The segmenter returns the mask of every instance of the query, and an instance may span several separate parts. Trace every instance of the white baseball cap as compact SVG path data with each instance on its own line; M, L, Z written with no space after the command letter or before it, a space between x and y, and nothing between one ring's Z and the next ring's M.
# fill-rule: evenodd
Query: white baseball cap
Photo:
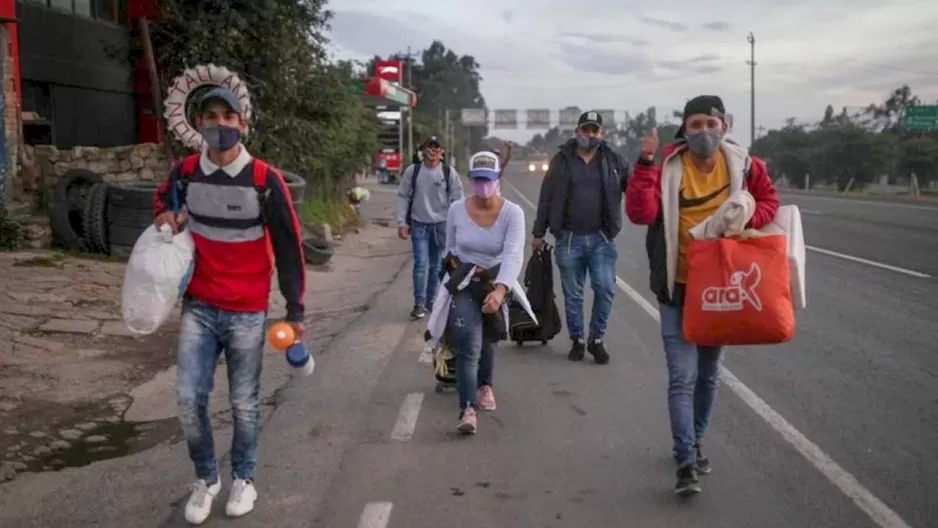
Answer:
M500 166L501 162L499 156L490 151L482 151L476 153L470 158L468 176L471 179L479 179L496 180L500 177L501 168Z

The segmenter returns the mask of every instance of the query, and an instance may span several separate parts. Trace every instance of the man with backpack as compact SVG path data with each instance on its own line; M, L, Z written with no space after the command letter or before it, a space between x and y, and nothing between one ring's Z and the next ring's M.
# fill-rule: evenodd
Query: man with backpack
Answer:
M303 338L305 273L300 224L282 173L250 155L240 141L248 126L240 99L229 90L219 87L208 92L200 101L195 121L205 141L204 152L187 157L158 188L154 201L155 226L170 225L174 230L189 229L195 245L195 265L183 302L177 361L176 386L180 419L197 479L185 508L186 521L201 525L209 516L213 502L221 487L208 404L220 352L225 351L234 426L231 454L233 485L226 507L228 516L239 517L253 510L257 495L253 480L257 457L260 422L259 396L271 279L275 262L280 291L286 301L286 322L293 327L298 340Z
M440 274L446 239L446 219L450 205L464 197L461 180L455 169L446 162L443 149L437 137L431 136L420 146L422 162L416 153L413 163L404 170L398 190L397 208L398 236L403 239L411 238L413 251L413 273L414 307L410 314L413 319L421 319L427 316L440 283Z

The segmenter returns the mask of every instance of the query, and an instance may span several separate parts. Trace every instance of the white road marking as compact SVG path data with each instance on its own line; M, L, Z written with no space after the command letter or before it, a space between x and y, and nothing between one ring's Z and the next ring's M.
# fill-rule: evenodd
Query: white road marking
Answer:
M391 434L392 439L402 441L409 441L413 436L420 410L424 397L424 393L411 393L406 396L402 404L395 424Z
M881 528L912 528L903 519L864 486L853 476L786 420L725 367L721 367L721 376L726 386L733 392L829 480L850 499ZM619 277L615 276L618 287L656 321L660 321L659 311L655 306ZM536 210L536 206L513 185L503 181L529 208Z
M928 274L895 266L850 255L829 250L813 246L805 245L806 249L833 257L871 266L890 271L918 278L931 278L932 276ZM537 206L526 197L513 185L504 180L504 183L527 205L536 211ZM822 215L820 211L800 209L804 213Z
M802 214L813 215L822 215L824 214L820 211L816 210L799 208L799 209Z
M875 267L918 278L930 278L931 275L920 272L878 262L817 247L808 245L804 246L808 250L834 257Z
M421 351L418 361L420 364L431 365L433 364L433 353L432 349L428 344L424 338L423 332L416 336L416 340L417 346Z
M419 357L418 362L422 364L429 365L433 365L433 356L432 349L428 346L424 346Z
M369 502L365 507L360 517L358 528L384 528L388 525L393 507L393 502Z
M823 196L806 192L780 190L780 194L783 194L787 199L792 198L803 198L809 200L836 201L842 203L852 203L884 207L891 207L922 210L938 211L938 206L919 205L870 200L847 197Z

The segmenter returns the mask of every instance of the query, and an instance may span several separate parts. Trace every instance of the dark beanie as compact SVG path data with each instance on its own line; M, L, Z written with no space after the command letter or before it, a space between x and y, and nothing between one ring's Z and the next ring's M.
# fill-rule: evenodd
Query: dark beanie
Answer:
M685 105L683 112L683 118L685 121L688 116L698 114L706 114L725 119L726 112L724 104L722 100L719 96L711 95L699 95L689 100ZM675 138L684 138L685 124L682 122L681 126L676 134Z

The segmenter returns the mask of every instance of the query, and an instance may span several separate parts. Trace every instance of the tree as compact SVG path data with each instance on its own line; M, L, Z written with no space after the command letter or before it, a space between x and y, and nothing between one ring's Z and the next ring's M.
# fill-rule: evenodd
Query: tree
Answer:
M354 68L349 62L330 63L327 58L323 33L331 16L323 0L176 0L162 3L152 34L157 66L165 86L186 66L211 63L221 64L238 73L250 86L255 117L247 143L252 152L278 166L304 175L314 193L336 196L343 189L346 176L360 165L362 158L377 149L377 121L347 89Z
M842 190L850 181L857 188L878 182L882 176L895 183L907 184L913 172L921 184L938 180L938 131L912 132L905 129L904 120L908 108L919 105L920 100L907 85L891 91L882 103L871 104L863 111L851 116L845 107L837 114L832 105L827 106L820 121L814 126L796 125L793 118L781 129L773 130L753 143L752 152L765 158L774 177L785 177L790 183L800 187L805 186L805 176L810 174L811 185L831 184Z
M392 55L388 58L404 62L404 84L410 81L417 96L415 111L415 142L430 135L444 136L447 113L452 122L459 124L462 108L486 108L485 100L480 90L481 77L477 61L471 55L459 55L438 40L434 40L428 48L419 53L420 61L399 55ZM488 126L472 127L457 126L453 145L446 146L451 150L458 152L479 150L485 147L484 139L488 134ZM376 56L365 66L368 74L375 71L375 63L382 58Z

